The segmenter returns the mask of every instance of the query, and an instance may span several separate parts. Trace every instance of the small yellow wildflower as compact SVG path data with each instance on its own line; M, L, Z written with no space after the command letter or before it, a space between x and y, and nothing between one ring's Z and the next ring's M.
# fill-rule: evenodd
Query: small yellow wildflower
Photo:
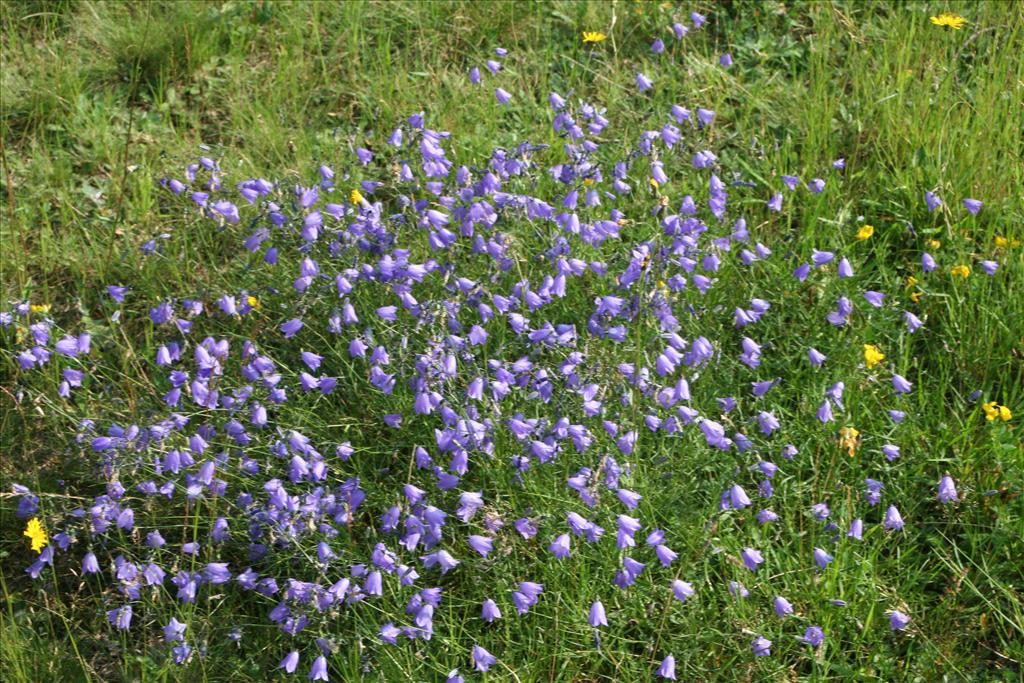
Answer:
M859 444L859 438L860 432L853 427L844 427L839 430L840 443L840 447L846 448L850 457L854 457L856 449Z
M933 239L931 239L928 243L931 248L935 249L939 249L941 246L941 242L937 240Z
M31 312L36 313L45 313L49 312L51 308L51 304L31 304L30 307Z
M967 22L966 18L949 13L943 13L937 16L931 16L930 20L932 24L941 27L947 27L955 30L959 30L965 26Z
M1007 422L1011 420L1013 416L1012 411L1006 406L1000 406L994 400L981 405L986 415L986 419L991 422L996 420L997 418Z
M28 523L23 535L31 540L31 546L32 550L38 553L48 544L48 538L46 532L38 518L34 517Z
M355 204L361 204L364 200L363 196L358 189L352 189L350 195L350 203Z
M911 299L914 303L918 303L919 301L922 296L922 292L913 292L910 296Z
M593 31L584 31L582 34L583 44L594 43L598 43L604 41L607 37L604 33Z
M966 279L970 275L971 271L969 266L961 264L951 269L951 276L958 276Z
M912 276L908 276L906 282L906 287L911 288L917 285L919 281L916 277Z
M260 306L260 301L254 296L250 295L246 297L246 302L252 309L258 309Z
M997 247L1003 247L1007 246L1008 241L1005 237L1001 236L995 236L995 243Z
M1022 242L1018 239L1014 239L1013 241L1012 239L1011 245L1013 248L1017 248L1021 246Z
M861 227L857 233L856 238L859 240L864 240L868 239L872 237L874 233L874 226L866 224Z
M870 369L883 360L885 356L877 346L872 344L864 344L863 348L865 361L868 369Z
M588 186L588 187L593 185L595 181L593 178L588 177L583 180L583 182L584 186Z

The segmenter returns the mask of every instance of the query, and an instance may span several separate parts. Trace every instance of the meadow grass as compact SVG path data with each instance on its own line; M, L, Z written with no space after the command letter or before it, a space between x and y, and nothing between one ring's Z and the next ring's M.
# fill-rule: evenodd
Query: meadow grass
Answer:
M848 382L847 419L869 437L855 459L835 447L835 430L794 427L801 453L774 485L778 525L750 532L740 511L719 512L719 496L738 476L696 431L664 440L633 419L641 434L628 486L645 495L634 515L666 531L680 559L671 572L697 585L699 594L681 609L651 565L631 592L600 591L611 618L597 649L585 617L598 585L608 585L622 558L605 547L575 542L573 558L555 564L520 539L502 546L501 562L469 560L447 580L435 638L383 648L376 640L380 622L401 614L408 596L389 584L380 599L338 621L330 672L344 680L442 680L450 669L468 667L468 648L479 642L500 657L486 680L648 680L664 654L674 653L682 680L1020 680L1024 658L1024 497L1024 456L1015 422L989 424L973 391L1024 414L1024 251L1011 243L1024 237L1024 9L1012 2L731 2L727 3L567 2L120 3L6 1L2 6L2 311L16 300L48 305L57 327L94 334L89 387L70 401L56 396L57 366L20 372L8 330L0 359L0 437L2 441L0 675L6 680L266 680L289 647L265 616L277 600L226 590L188 607L154 599L141 627L155 633L175 614L207 653L175 666L158 638L116 632L105 620L114 592L93 577L51 576L44 589L22 572L30 560L10 483L44 492L43 509L102 492L97 455L74 442L81 418L143 423L168 387L153 357L163 338L146 313L167 298L253 291L267 313L244 331L214 320L203 333L237 340L263 333L289 317L289 299L270 290L259 259L240 249L240 229L216 230L158 185L209 146L233 182L249 176L309 185L322 162L364 180L351 157L368 140L378 149L395 124L421 109L435 130L453 131L448 153L459 163L479 162L524 140L552 146L543 164L559 163L547 94L553 90L606 108L608 160L629 152L639 131L662 125L649 117L683 101L717 112L707 140L725 167L760 185L778 185L778 173L819 176L840 156L847 160L841 181L778 214L765 210L764 196L731 187L732 201L776 256L749 269L727 260L703 306L728 311L759 296L774 306L752 337L773 342L763 375L786 378L773 409L784 422L812 416L822 391L837 378ZM345 476L359 476L375 511L407 480L413 446L434 443L430 421L411 419L399 433L381 426L380 415L405 411L413 394L368 392L364 367L348 360L345 343L316 331L317 351L335 356L339 388L328 397L290 400L280 420L320 444L350 440L357 449ZM855 255L860 286L906 301L903 284L927 247L943 264L943 277L930 279L914 312L927 321L924 335L864 314L853 332L836 333L821 323L844 287L832 276L809 288L793 279L786 253L809 254L814 247ZM526 509L547 511L540 540L562 523L556 512L581 508L565 485L566 473L595 462L566 453L562 469L538 468L519 486L508 468L482 468L474 484L509 521ZM908 525L901 535L883 534L877 508L863 546L841 546L828 569L815 573L811 552L829 538L806 508L826 499L840 521L853 514L871 471L885 472L885 500L898 502ZM916 418L896 432L872 384L855 373L866 341L877 342L916 389L900 406ZM527 578L545 584L543 600L521 619L499 599L506 618L486 627L477 616L482 599ZM813 652L770 614L773 595L787 595L805 623L822 625L829 639ZM528 269L553 236L524 221L504 223L518 267ZM207 532L219 503L207 501L152 522L182 538ZM714 383L694 384L694 402L706 406L750 377L731 357L716 367ZM544 309L549 319L584 324L595 292L580 291ZM748 542L763 543L772 579L758 582L734 558ZM501 73L476 89L466 76L500 45L510 51ZM949 266L998 256L999 277L949 278ZM685 192L706 201L706 180L687 168L673 172L673 201ZM661 343L650 320L632 331L640 361L652 364ZM953 511L934 502L934 484L948 471L966 495ZM725 317L690 329L735 346L744 335ZM701 10L710 21L678 44L667 27ZM886 610L904 606L915 620L906 638L889 632ZM816 373L801 356L808 345L823 350L839 374ZM273 338L261 343L277 361L294 366L298 347ZM598 339L585 348L590 362L617 362L617 345ZM971 22L959 32L932 26L929 15L958 12ZM358 310L370 312L388 297L383 286L354 295ZM749 642L757 632L774 640L773 657L751 658ZM656 238L658 224L639 220L628 229L630 243ZM346 528L343 543L367 555L371 534ZM133 287L125 306L114 306L103 291L111 283ZM902 458L888 466L878 452L889 438L901 444ZM751 599L732 601L724 588L732 579L749 584ZM605 30L610 39L592 49L580 43L581 30ZM641 98L632 80L637 70L653 76L655 89ZM949 205L930 214L920 195L934 188ZM508 329L493 333L488 350L518 343ZM962 196L985 200L981 214L963 217ZM485 264L460 251L469 273L487 277ZM852 237L862 222L876 226L874 238L859 243ZM514 94L508 107L495 108L495 83ZM622 266L630 254L583 250ZM164 255L144 256L139 246L156 237ZM500 454L517 448L507 432L495 444ZM667 55L650 54L655 35L668 43ZM736 60L729 70L718 65L724 51ZM427 333L410 332L414 350ZM299 258L282 258L293 273Z

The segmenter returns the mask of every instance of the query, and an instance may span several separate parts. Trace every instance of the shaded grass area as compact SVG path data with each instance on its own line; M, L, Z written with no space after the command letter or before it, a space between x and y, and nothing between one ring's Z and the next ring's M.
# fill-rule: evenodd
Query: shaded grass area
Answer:
M206 144L230 161L235 178L277 170L289 182L307 182L319 162L359 179L351 151L367 139L380 146L391 122L425 108L434 127L453 131L453 157L480 159L496 144L512 147L527 133L533 142L556 144L545 102L550 89L605 105L616 124L606 147L626 144L622 130L650 128L645 112L693 101L718 111L716 148L725 164L763 182L779 171L811 176L841 155L848 159L844 186L780 217L767 216L754 195L742 201L797 252L827 241L845 245L849 225L866 216L879 232L863 256L887 285L908 274L927 239L939 240L950 261L969 260L1000 236L1021 238L1024 167L1020 103L1024 98L1024 19L1014 3L725 3L713 6L648 3L287 3L283 2L13 3L3 4L1 132L4 141L3 296L50 304L58 322L93 326L105 355L97 375L112 384L97 404L66 409L50 396L15 403L17 392L38 390L6 360L0 371L4 483L31 477L49 489L61 478L87 496L90 467L67 437L76 417L111 409L129 416L158 393L148 366L155 344L144 314L153 303L181 291L206 295L260 284L234 234L204 230L156 186ZM571 618L587 605L589 577L558 567L535 566L559 597L527 618L494 634L521 680L573 680L584 669L592 679L641 680L650 674L643 659L660 654L646 624L660 618L658 637L674 642L688 679L900 678L1015 679L1024 658L1021 595L1021 449L1014 430L994 436L968 395L978 387L1005 405L1022 405L1022 298L1012 287L974 279L926 294L919 309L931 326L930 336L906 342L905 375L937 389L914 399L927 419L904 447L916 454L900 485L915 492L951 466L973 490L993 492L955 518L922 525L900 543L879 544L858 565L811 588L801 577L782 578L782 587L807 606L838 594L858 607L870 603L867 586L923 608L920 637L894 646L841 611L827 617L826 631L862 628L861 640L838 643L798 672L741 657L735 631L764 621L758 607L739 605L724 624L720 604L709 600L685 615L661 613L654 596L620 607L634 611L609 636L598 664L573 654L592 648L592 633ZM73 602L34 595L21 573L20 528L5 502L2 512L5 593L0 651L12 680L57 679L173 678L180 673L113 639L100 609L72 611ZM643 505L669 531L697 528L717 505L702 477L723 477L705 452L681 470L665 464L644 474L669 483ZM194 665L202 678L263 678L279 654L258 615L246 624L253 646L225 644L217 616L247 611L229 600L210 608L210 643L222 653ZM352 390L306 408L310 437L376 433L365 417L391 411L388 403ZM824 436L800 448L823 454L793 472L792 501L807 500L845 483L857 496L856 466L832 459ZM429 661L408 647L375 662L375 676L432 680L463 662L464 633L451 629L451 652ZM498 44L510 51L500 83L515 96L512 106L495 113L492 87L472 88L465 74ZM695 573L719 584L741 574L699 537L676 549ZM984 197L987 209L976 219L958 220L950 210L931 215L922 207L921 188L937 188L945 197ZM103 286L131 282L138 298L120 326L111 325ZM709 26L677 46L666 27L693 9L709 14ZM824 291L781 325L805 325L830 310L836 292ZM359 636L352 636L339 667L352 679L366 666ZM843 337L825 351L844 368L857 363L857 340ZM927 16L957 10L972 22L960 33L935 28ZM385 438L364 475L405 463ZM165 259L143 259L138 246L162 233L171 234ZM788 282L769 292L752 282L744 293L786 302L800 295ZM818 395L817 379L803 368L779 366L777 372ZM638 69L655 77L656 88L641 106L631 79ZM592 53L578 42L580 30L607 30L611 39ZM565 490L562 481L539 477L523 499ZM881 406L852 406L858 420L882 430ZM447 605L484 596L483 586L459 585ZM656 34L670 43L671 67L647 49ZM1020 288L1020 250L1004 254L1004 264ZM716 65L725 50L736 59L728 72ZM345 416L324 426L317 411ZM372 624L354 624L353 633L372 632ZM781 264L768 280L785 282ZM601 567L599 555L578 566ZM880 605L867 621L885 619ZM81 587L60 585L67 596Z

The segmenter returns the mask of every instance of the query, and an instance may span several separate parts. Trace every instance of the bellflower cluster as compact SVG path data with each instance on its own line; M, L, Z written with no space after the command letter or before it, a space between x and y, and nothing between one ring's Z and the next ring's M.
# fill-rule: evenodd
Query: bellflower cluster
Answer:
M919 447L900 425L913 422L913 398L926 381L875 328L928 335L927 313L905 309L899 285L885 292L859 248L871 235L800 252L766 223L843 188L843 158L803 179L781 167L771 179L751 179L715 151L721 120L699 100L661 106L668 82L637 70L629 89L649 114L640 130L618 129L600 105L555 92L548 97L554 146L524 141L464 159L455 132L436 130L428 113L416 112L299 178L232 178L230 158L199 157L161 185L169 200L193 213L197 229L233 240L251 268L246 287L138 301L132 285L109 285L108 304L137 312L153 336L153 402L129 417L101 414L81 421L72 440L90 456L103 491L60 508L19 484L17 516L29 524L29 576L80 572L103 583L110 628L131 633L157 629L169 659L179 664L205 654L194 623L151 619L157 601L175 604L182 615L222 594L245 595L280 639L280 670L328 681L338 625L372 624L370 650L451 634L453 613L514 630L568 598L545 591L549 573L590 566L574 620L603 635L633 619L630 605L655 596L665 610L685 610L705 599L758 602L763 633L820 647L826 634L818 625L800 630L777 577L809 569L830 576L869 543L899 543L924 513L910 504L904 520L885 478ZM91 376L97 351L88 332L65 332L43 311L21 301L0 315L5 349L19 372L44 374L66 401L107 391ZM527 94L512 90L500 50L468 73L471 84L494 81L493 106L512 109ZM703 527L686 528L668 515L683 472L707 508ZM482 638L459 652L460 666L486 672L502 660L500 641ZM937 470L925 497L950 511L973 493ZM777 335L769 325L805 304L814 312L814 326ZM877 404L893 418L886 433L860 433L851 423ZM831 460L845 489L799 492ZM772 657L772 640L748 631L743 657ZM799 500L809 517L787 519L768 498ZM676 659L670 654L649 664L658 677L676 679ZM793 388L782 360L811 377L813 392ZM936 279L937 261L922 252L919 276ZM677 41L706 21L695 12L691 26L671 26ZM926 214L946 205L931 191L924 193ZM906 630L911 618L893 609L891 629ZM813 623L829 606L800 604ZM983 202L964 198L964 210L978 216ZM993 278L1003 274L988 258L980 266ZM716 536L699 553L693 535ZM650 51L666 59L664 41L656 39Z

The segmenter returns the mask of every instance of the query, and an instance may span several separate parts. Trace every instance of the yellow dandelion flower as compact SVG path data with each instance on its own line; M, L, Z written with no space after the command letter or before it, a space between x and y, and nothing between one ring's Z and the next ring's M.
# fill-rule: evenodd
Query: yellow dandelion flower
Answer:
M859 240L864 240L868 239L872 237L874 233L874 226L866 224L858 230L856 237Z
M364 200L363 196L358 189L352 189L350 195L350 203L355 204L361 204Z
M921 292L913 292L910 296L911 300L915 303L918 303L923 293Z
M840 447L846 448L850 457L854 457L856 449L859 444L859 438L860 432L853 427L844 427L839 430L840 443Z
M31 540L31 546L32 550L38 553L48 544L48 536L39 519L34 516L27 524L26 528L23 535Z
M956 266L951 269L951 276L958 276L966 279L970 275L971 271L969 266L962 264L957 266Z
M864 344L863 349L865 361L867 368L870 369L883 360L885 356L877 346L872 344Z
M48 313L51 309L51 304L31 304L30 307L31 312L36 313Z
M999 406L999 416L1005 423L1011 420L1013 416L1012 411L1006 406Z
M997 247L1003 247L1007 246L1008 241L1005 237L1001 236L995 236L995 243Z
M932 24L941 27L957 30L961 29L968 23L965 17L948 13L943 13L937 16L931 16L930 20Z
M603 41L608 37L604 33L593 31L584 31L582 34L582 39L584 44L593 43L598 43Z

